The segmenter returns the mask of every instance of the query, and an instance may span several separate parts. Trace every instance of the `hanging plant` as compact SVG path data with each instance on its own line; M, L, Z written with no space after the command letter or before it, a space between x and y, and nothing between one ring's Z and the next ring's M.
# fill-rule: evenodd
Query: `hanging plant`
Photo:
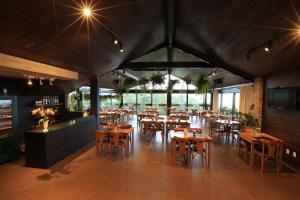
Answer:
M170 80L168 84L167 91L167 92L172 93L173 91L174 86L178 83L179 83L179 80Z
M148 79L144 77L142 77L138 82L138 84L141 88L142 90L146 91L147 89L147 84L149 83L149 79Z
M152 75L150 78L150 82L151 81L153 86L156 85L162 85L164 82L164 75L158 72L159 73L153 74Z
M209 82L206 76L204 75L200 75L197 80L196 79L195 85L197 88L195 92L199 94L204 94L208 92L209 86Z
M131 88L136 86L138 83L138 81L132 78L128 77L126 78L125 79L123 83L123 88L126 92L127 91Z
M191 75L186 75L186 76L181 79L188 85L191 84L192 80Z

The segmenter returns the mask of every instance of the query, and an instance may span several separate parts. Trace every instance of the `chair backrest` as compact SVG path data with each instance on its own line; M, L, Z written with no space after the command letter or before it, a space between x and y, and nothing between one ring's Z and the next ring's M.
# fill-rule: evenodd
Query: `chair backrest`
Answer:
M96 130L96 139L98 143L103 144L105 139L107 138L107 134L105 132Z
M118 128L125 129L132 128L132 125L130 124L118 124L117 126Z
M193 144L192 148L193 152L195 152L199 154L202 154L204 151L204 145L206 141L205 139L201 139L197 138L199 139L193 139Z
M188 146L189 148L190 144L190 140L185 138L180 138L175 136L173 139L173 142L174 140L175 144L178 144L176 151L178 151L180 153L185 153L186 151L186 147ZM176 149L176 145L172 145L175 146Z
M262 150L264 154L268 153L267 154L268 157L276 158L277 156L277 152L278 142L273 140L270 140L264 139L260 141L262 142L262 146L263 147ZM264 153L265 149L267 149L267 152L265 152Z

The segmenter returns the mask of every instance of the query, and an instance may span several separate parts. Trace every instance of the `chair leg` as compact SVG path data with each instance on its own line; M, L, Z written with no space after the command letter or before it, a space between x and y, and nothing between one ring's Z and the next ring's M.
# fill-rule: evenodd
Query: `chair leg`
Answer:
M261 173L263 173L264 169L264 161L265 161L263 157L261 159Z

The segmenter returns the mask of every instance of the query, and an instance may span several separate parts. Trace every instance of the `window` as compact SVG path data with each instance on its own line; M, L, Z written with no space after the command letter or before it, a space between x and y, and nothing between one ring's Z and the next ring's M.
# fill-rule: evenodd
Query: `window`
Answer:
M226 115L228 115L232 112L233 100L233 93L223 93L222 96L223 94L222 99L222 105L221 112Z
M186 94L182 93L177 94L172 93L172 106L178 107L178 108L182 110L186 108Z
M124 93L123 96L123 104L126 108L128 106L132 106L136 105L136 94L132 93Z
M138 112L142 112L147 108L145 107L151 106L151 94L147 93L139 93L138 96L138 103L137 108Z
M155 107L159 109L160 114L166 114L167 100L167 94L165 93L155 93L151 94L153 95L153 100L152 104L154 108Z
M188 103L189 108L193 107L196 108L200 108L204 105L205 101L204 102L205 95L201 94L189 94L188 97Z
M240 100L240 93L235 93L235 112L239 112Z

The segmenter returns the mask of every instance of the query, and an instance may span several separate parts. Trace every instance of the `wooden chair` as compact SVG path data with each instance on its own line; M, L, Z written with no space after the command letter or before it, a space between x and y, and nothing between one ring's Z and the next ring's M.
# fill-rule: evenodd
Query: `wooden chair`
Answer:
M202 132L202 129L200 128L189 128L189 131L192 132ZM174 131L177 132L183 132L185 128L175 128Z
M110 142L110 139L106 133L102 131L97 131L96 129L96 150L98 154L99 152L99 146L102 148L100 148L102 152L104 148L106 150L107 150L109 146Z
M240 156L241 152L243 156L243 160L246 160L247 156L247 154L250 154L250 144L245 142L246 141L241 140L239 145L239 152L238 152Z
M195 115L196 118L196 122L199 116L199 114L198 110L194 109L192 109L191 114L191 119L192 121Z
M205 147L206 141L205 139L194 139L192 140L191 151L191 165L192 167L193 161L198 154L200 158L201 156L201 160L204 165L205 162L205 166L206 168L208 167L207 162L206 151Z
M171 144L172 160L172 165L175 165L176 163L176 158L181 158L183 157L185 161L186 161L188 166L190 165L190 140L188 139L176 137L175 136L172 140Z
M231 129L232 141L233 143L236 139L235 135L236 136L237 136L238 138L240 130L239 125L239 124L234 123L231 125Z
M144 138L144 139L151 140L152 138L156 133L156 127L155 122L144 122L143 125L142 132L141 132Z
M219 142L221 137L225 137L226 140L228 140L230 134L231 128L231 126L226 124L219 124L217 131L217 135L218 141Z
M129 137L127 136L129 135L116 134L112 134L110 135L111 137L110 148L109 155L111 159L112 155L112 152L116 150L116 148L119 152L121 149L121 155L123 160L123 150L126 151L126 138L124 140L124 137Z
M254 152L260 160L261 164L261 172L265 171L264 170L265 161L270 159L274 160L276 164L276 169L278 173L280 169L282 161L281 159L282 151L282 146L279 142L269 139L262 139L261 141L261 145L257 145L255 148Z

